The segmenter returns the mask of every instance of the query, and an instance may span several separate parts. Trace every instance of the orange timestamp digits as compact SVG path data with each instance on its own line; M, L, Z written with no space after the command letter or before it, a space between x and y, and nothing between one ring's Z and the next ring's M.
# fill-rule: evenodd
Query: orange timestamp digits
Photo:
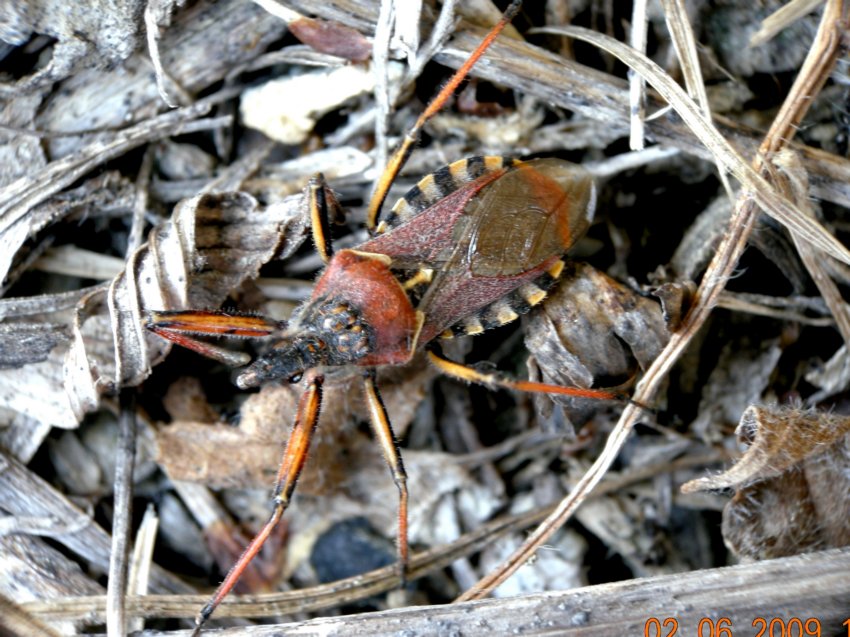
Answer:
M757 617L751 622L755 632L747 632L745 637L821 637L822 633L820 620L816 618L801 619L794 616L787 620L780 617L769 618ZM731 619L727 617L721 617L717 619L703 617L697 625L696 632L693 637L741 637L733 633L734 627ZM679 636L679 621L671 617L661 618L651 617L646 620L644 627L644 637L692 637L683 631ZM846 630L847 637L850 637L850 619L846 619L842 625Z
M757 630L755 637L782 637L811 636L820 637L821 633L821 627L820 623L817 619L811 618L807 619L804 624L800 618L792 617L786 622L781 618L773 618L768 621L766 618L758 617L754 619L752 624Z
M677 633L679 625L676 619L669 617L660 620L654 617L650 617L645 623L644 630L644 637L673 637Z

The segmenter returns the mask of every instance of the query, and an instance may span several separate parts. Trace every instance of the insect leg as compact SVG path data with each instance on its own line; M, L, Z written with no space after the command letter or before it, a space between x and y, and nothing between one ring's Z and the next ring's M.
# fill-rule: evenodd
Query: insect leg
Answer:
M264 338L272 335L284 327L286 323L259 316L235 315L221 311L151 311L146 314L145 328L170 341L207 357L232 366L241 366L250 362L250 356L244 353L231 351L213 344L194 338L194 336L225 336L241 338Z
M313 239L315 248L325 263L329 261L333 254L330 226L331 220L338 223L342 216L341 207L334 193L327 185L323 173L318 173L308 182L307 193Z
M571 387L528 381L510 380L497 373L480 371L468 366L452 361L429 349L428 354L430 362L447 375L467 382L499 387L533 393L555 394L601 400L612 400L628 402L633 402L629 397L616 391Z
M378 181L369 204L366 221L368 230L372 231L376 226L378 216L391 186L400 171L407 161L418 139L422 128L429 120L443 108L448 100L468 74L473 66L495 39L519 11L523 0L513 0L499 21L455 73L419 117L389 161Z
M386 461L392 473L393 479L399 491L397 545L399 557L399 572L401 580L405 581L409 557L408 536L408 501L407 478L397 441L394 434L384 405L377 387L375 371L373 367L364 373L364 389L373 429L380 443Z
M212 597L195 619L196 626L193 635L198 635L203 625L221 602L229 593L240 577L247 566L260 550L280 520L288 505L305 462L311 439L318 421L321 407L323 376L315 375L308 382L307 388L300 398L295 421L283 455L274 492L274 508L269 519L245 550L239 559L229 572Z

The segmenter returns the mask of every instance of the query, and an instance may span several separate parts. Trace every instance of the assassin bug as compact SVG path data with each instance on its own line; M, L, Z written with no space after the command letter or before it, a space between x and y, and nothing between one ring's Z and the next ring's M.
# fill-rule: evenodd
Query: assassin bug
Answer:
M407 364L417 351L425 350L431 362L444 373L466 381L526 391L601 399L628 400L614 392L509 380L450 361L436 352L435 339L474 334L512 321L542 301L563 270L563 256L591 224L596 191L588 173L576 165L553 159L522 161L504 157L474 157L452 163L421 179L379 223L380 212L391 184L409 156L424 124L439 111L484 51L520 8L520 0L514 0L501 20L423 112L382 174L369 205L366 223L373 237L355 248L334 252L329 240L328 218L338 205L319 174L307 188L314 243L326 265L308 301L286 322L257 316L235 316L221 312L173 311L149 312L147 327L156 334L208 356L243 365L247 360L194 337L213 335L277 339L271 349L255 360L237 377L237 386L247 389L271 381L306 382L278 474L271 517L251 543L196 619L196 633L231 589L279 522L294 491L319 416L325 370L343 367L359 370L372 425L399 492L398 521L399 570L402 580L408 560L406 475L400 452L376 383L377 366Z

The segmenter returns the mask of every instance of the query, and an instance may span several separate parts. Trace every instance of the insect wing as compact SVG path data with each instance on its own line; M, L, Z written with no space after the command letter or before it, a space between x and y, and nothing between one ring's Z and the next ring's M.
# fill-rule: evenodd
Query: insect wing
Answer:
M519 163L469 201L464 211L453 227L453 250L450 258L444 262L418 307L427 317L419 342L425 343L464 318L490 307L479 328L485 329L509 322L534 303L520 294L515 300L507 297L526 284L549 277L549 273L559 262L561 257L589 227L595 204L595 189L590 175L580 167L560 160L545 159ZM549 287L543 286L538 301Z
M357 249L364 252L384 254L391 257L394 269L413 269L422 267L442 269L456 252L458 223L465 225L464 217L468 207L482 189L506 174L499 157L499 168L482 173L470 181L442 179L438 178L439 172L426 177L402 198L390 214L386 232L360 245ZM462 160L447 168L452 169L471 160Z
M467 261L474 277L494 277L513 276L534 270L553 256L563 256L587 229L592 219L595 200L595 190L590 175L579 166L555 159L542 159L519 164L469 204L467 209L473 221L469 230Z

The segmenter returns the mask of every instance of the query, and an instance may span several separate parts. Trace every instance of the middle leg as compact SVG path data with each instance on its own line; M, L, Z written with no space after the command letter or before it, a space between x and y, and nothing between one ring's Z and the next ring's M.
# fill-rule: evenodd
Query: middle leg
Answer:
M371 424L375 434L379 441L386 461L392 473L393 479L399 493L397 545L399 562L399 573L401 580L405 581L409 557L408 534L408 500L407 477L400 451L384 405L377 387L375 370L372 368L363 373L364 391L370 415Z

